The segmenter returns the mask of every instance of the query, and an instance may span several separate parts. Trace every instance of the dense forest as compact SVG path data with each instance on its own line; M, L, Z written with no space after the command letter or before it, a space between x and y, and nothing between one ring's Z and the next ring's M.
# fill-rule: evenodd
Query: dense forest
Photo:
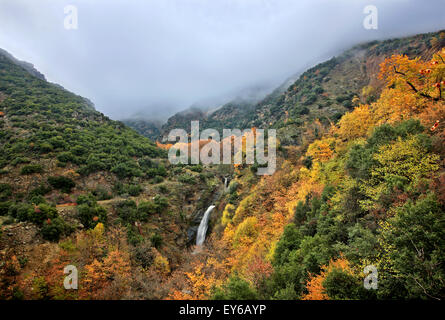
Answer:
M0 53L0 209L0 299L275 299L294 300L393 299L422 299L441 300L445 298L445 126L445 31L408 38L369 43L308 70L284 93L276 92L255 106L245 106L249 112L238 112L230 123L243 129L245 125L279 129L278 170L271 176L256 176L257 165L172 165L167 162L165 146L153 143L122 123L111 120L95 110L89 101L33 75L8 57ZM205 210L212 203L216 207L210 218L208 237L203 247L194 248L194 235ZM79 290L65 290L63 285L66 265L75 265L79 271ZM378 290L364 288L365 267L373 265L378 272ZM209 125L225 120L213 118Z

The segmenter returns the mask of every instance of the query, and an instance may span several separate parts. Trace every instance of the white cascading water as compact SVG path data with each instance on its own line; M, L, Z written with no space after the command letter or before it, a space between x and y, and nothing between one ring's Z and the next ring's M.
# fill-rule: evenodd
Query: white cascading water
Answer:
M224 179L224 185L226 191L228 187L228 179L226 176Z
M208 227L209 216L215 207L214 205L211 205L207 210L204 215L201 221L197 232L196 241L196 245L201 247L205 240Z

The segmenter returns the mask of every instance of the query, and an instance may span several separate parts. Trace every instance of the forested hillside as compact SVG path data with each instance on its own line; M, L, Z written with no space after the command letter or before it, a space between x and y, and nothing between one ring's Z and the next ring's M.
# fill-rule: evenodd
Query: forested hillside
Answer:
M177 290L169 296L173 299L345 299L426 299L441 300L445 298L445 150L444 146L445 130L443 124L445 120L445 49L441 49L429 61L397 54L386 58L380 66L379 79L384 85L380 95L368 104L360 104L341 118L337 124L326 128L319 124L316 131L306 127L305 138L312 141L297 147L286 147L279 171L256 182L248 169L239 171L230 185L223 214L208 245L207 258L192 259L182 274L182 280L175 282ZM365 266L376 266L378 273L378 290L366 290L363 285Z
M160 136L160 130L162 125L158 122L156 121L152 121L145 119L126 119L121 121L129 127L132 128L145 137L146 137L154 141L158 140Z
M2 51L0 57L0 219L2 225L0 233L0 298L59 298L59 275L63 275L63 268L55 270L58 262L66 259L67 264L77 265L87 278L97 277L96 264L110 265L122 263L122 269L117 268L110 271L117 276L125 271L125 282L136 269L152 267L152 272L161 274L180 264L182 253L193 240L194 234L189 231L202 210L206 208L208 200L222 183L223 169L198 166L171 167L166 158L167 152L120 122L113 121L95 110L88 100L67 91L57 85L46 82L44 77L29 64L22 63ZM98 284L79 292L78 297L98 297L103 287ZM107 274L101 274L111 296L118 298L126 289L115 292L107 285L118 286Z
M272 176L256 176L257 165L171 165L166 158L168 145L156 144L119 122L113 121L95 110L89 101L48 82L29 64L24 65L0 51L0 294L1 299L294 299L313 300L362 299L445 299L445 31L360 45L339 56L308 70L284 92L277 90L258 104L228 104L210 114L187 112L172 117L166 126L189 125L191 120L201 120L201 128L277 128L279 134L277 170ZM73 264L79 269L79 290L64 290L64 268ZM212 206L205 245L194 247L197 229L206 210ZM365 267L373 265L378 270L378 290L367 290L363 284ZM134 123L144 129L143 123Z

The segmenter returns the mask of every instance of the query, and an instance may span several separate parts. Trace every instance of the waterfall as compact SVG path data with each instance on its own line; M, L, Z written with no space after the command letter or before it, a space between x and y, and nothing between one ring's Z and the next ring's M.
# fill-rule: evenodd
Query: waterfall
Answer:
M215 207L214 205L211 205L207 210L204 215L201 221L197 232L196 239L196 245L201 247L204 242L206 237L207 227L208 229L208 223L209 217L211 213Z
M226 191L228 187L228 179L226 176L224 179L224 187Z

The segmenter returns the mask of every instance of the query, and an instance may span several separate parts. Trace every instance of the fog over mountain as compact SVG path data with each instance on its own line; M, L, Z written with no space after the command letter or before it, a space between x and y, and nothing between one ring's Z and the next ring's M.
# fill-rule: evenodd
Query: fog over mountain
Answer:
M92 100L98 110L116 119L142 114L162 119L191 105L209 106L221 104L246 92L252 93L251 88L260 88L262 93L279 85L289 77L309 66L328 58L357 43L443 29L445 25L445 0L430 0L427 5L422 0L273 0L76 0L0 0L0 48L6 49L18 59L30 62L51 81ZM362 9L371 4L379 8L378 30L366 30L363 26L364 14ZM77 30L65 30L64 25L64 7L70 4L78 7L79 26Z

